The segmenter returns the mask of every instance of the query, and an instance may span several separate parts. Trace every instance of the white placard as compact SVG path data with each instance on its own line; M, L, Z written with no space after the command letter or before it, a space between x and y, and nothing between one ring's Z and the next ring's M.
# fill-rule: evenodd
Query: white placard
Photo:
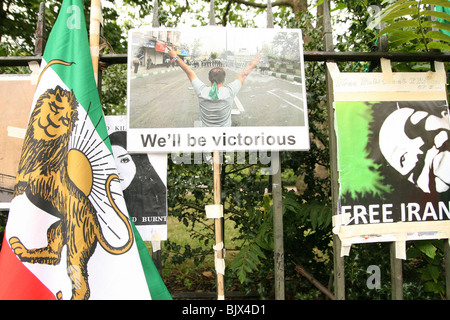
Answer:
M128 67L128 151L133 152L177 152L279 150L309 150L309 139L302 41L301 31L297 29L288 30L211 27L173 29L144 27L129 32ZM226 76L222 86L218 85L219 99L212 105L208 98L208 92L214 84L209 77L209 71L221 67ZM169 50L174 50L198 79L193 81L186 70L180 67L180 60L174 61ZM234 83L244 71L245 77L238 90ZM206 93L200 90L198 80L207 88ZM250 71L248 67L255 61L255 57L260 58ZM235 97L227 103L228 95ZM225 87L232 88L224 94Z

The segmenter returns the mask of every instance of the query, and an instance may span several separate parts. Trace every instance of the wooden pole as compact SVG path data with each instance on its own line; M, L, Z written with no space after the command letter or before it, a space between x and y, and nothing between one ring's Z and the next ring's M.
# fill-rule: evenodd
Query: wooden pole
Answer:
M215 233L215 244L214 248L215 254L215 262L217 293L217 300L225 300L225 295L224 274L225 270L224 249L224 239L223 230L224 222L223 217L214 217ZM213 154L213 184L214 205L221 206L221 170L220 151L214 151ZM214 0L210 0L210 19L209 26L215 26L215 17Z
M273 217L274 239L274 251L275 295L276 300L285 300L285 286L284 263L284 252L283 219L282 192L281 169L280 157L279 152L272 151L271 166L276 172L273 173L272 180L273 208Z
M217 280L217 300L225 300L224 283L224 271L225 269L224 256L223 227L223 217L214 218L215 226L215 244L214 248L215 252L215 265ZM220 156L220 152L214 150L213 157L213 167L214 181L213 179L214 187L214 205L221 206L221 171Z
M98 85L99 77L99 64L100 38L100 34L102 19L102 15L101 0L91 0L90 17L89 41L91 56L96 84Z
M36 31L35 47L34 54L37 56L42 56L44 52L45 46L45 2L41 2L40 4L37 24Z
M337 201L339 194L338 190L337 167L337 142L334 130L334 114L332 102L333 100L333 89L331 77L328 71L326 73L327 93L329 126L330 144L330 156L331 176L332 202L333 214L337 214ZM333 236L334 266L334 295L337 300L345 300L345 278L344 259L341 255L341 242L338 236L334 234ZM323 1L324 29L324 38L325 50L328 52L334 51L332 35L331 20L329 4L328 0Z
M158 10L159 12L158 0L154 0L153 12L152 25L154 27L159 27L159 15Z
M273 28L274 26L273 20L273 16L272 5L271 0L267 0L267 28Z
M271 155L271 168L276 171L271 173L272 175L272 185L273 207L273 217L274 239L274 250L275 296L276 300L285 300L285 282L284 259L284 234L282 196L281 165L280 155L278 151L273 151ZM274 28L272 7L271 0L267 0L267 28Z
M216 25L215 20L215 5L214 0L210 0L210 20L209 24L210 26L214 26Z
M402 264L402 260L396 257L396 245L393 241L390 245L390 252L391 274L391 289L392 295L391 300L403 300L403 281Z
M450 300L450 243L450 239L445 239L444 250L444 261L445 269L446 289L446 296L447 300Z

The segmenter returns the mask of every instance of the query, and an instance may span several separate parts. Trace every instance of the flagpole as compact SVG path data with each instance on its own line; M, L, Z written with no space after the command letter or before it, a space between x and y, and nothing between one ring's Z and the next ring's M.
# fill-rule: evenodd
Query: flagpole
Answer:
M90 48L91 56L93 67L94 75L97 86L98 86L99 74L99 60L100 32L100 28L102 21L102 13L101 0L91 0L90 17L89 43Z

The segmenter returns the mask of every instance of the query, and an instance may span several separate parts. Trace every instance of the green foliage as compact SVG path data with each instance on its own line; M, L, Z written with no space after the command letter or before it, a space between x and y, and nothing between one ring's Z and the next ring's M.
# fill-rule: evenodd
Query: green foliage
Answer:
M433 11L430 6L435 6L450 7L449 1L443 0L399 0L391 4L381 11L369 27L372 27L379 23L385 23L386 26L380 31L377 37L387 34L390 47L394 47L403 51L409 51L422 50L427 52L433 49L444 51L450 51L450 36L440 31L450 31L450 24L438 20L435 18L450 21L450 15L444 12Z
M423 289L426 293L433 294L444 300L446 297L445 270L443 265L444 257L444 240L423 240L413 242L413 244L407 251L408 260L412 262L420 276L423 285Z
M0 36L2 45L0 51L0 55L33 55L34 51L35 31L36 31L39 9L41 0L3 0L0 9ZM118 53L126 52L126 46L121 46L121 31L116 22L118 15L116 11L108 6L104 6L102 11L104 24L104 34L107 34L108 40ZM61 4L61 0L45 0L45 35L48 36L57 17ZM85 8L84 12L86 21L89 21L90 13L90 1L84 1ZM89 22L86 26L89 27Z
M174 27L178 25L181 21L183 15L190 10L188 1L184 1L168 0L169 1L159 2L159 22L161 26L170 27ZM147 7L148 6L152 6L153 1L139 1L144 3L148 3ZM148 10L143 10L146 14L150 14L152 12ZM133 3L134 1L127 1Z
M0 36L4 55L13 55L13 53L20 55L32 55L34 51L34 36L37 23L40 0L3 0L0 9ZM51 0L46 2L46 34L48 34L56 18L60 4L59 1Z
M336 0L336 5L339 10L337 10L334 18L336 24L346 24L346 32L342 32L336 33L337 40L335 43L335 50L344 52L348 51L365 52L369 52L377 45L375 37L376 34L373 28L367 28L368 23L373 17L370 7L379 5L379 1L375 0L366 0L362 1L356 0ZM340 65L342 71L343 70L350 71L354 66L350 63Z
M362 299L381 300L390 300L392 295L391 282L390 243L374 243L370 244L353 245L350 252L349 256L345 258L345 274L346 298L350 300ZM404 300L412 300L423 299L428 300L445 299L445 284L443 262L443 240L435 240L431 241L424 240L418 241L408 242L407 259L402 262L403 276L403 296ZM371 265L378 267L380 272L379 276L380 288L369 288L367 284L368 277L370 276L368 269Z
M389 243L371 243L373 244L355 245L352 246L349 256L345 258L345 276L346 298L350 300L364 299L379 300L388 300L391 298L390 265L390 253ZM375 266L379 268L380 274L379 273L380 288L376 289L369 289L367 285L367 280L370 275L367 270L368 270L369 266Z
M102 74L102 96L101 94L102 107L105 114L110 115L125 115L126 113L127 71L126 73L127 67L125 63L121 65L113 65L108 67Z
M247 245L242 248L239 253L235 256L230 268L235 271L242 284L245 280L248 272L252 272L259 269L257 268L261 263L261 258L266 259L266 256L261 249L257 242L252 243Z

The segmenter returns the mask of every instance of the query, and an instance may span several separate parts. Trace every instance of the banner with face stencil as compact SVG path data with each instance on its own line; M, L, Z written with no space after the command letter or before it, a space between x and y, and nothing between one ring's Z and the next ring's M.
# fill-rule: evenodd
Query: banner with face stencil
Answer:
M337 208L333 220L333 230L342 240L343 255L347 255L352 244L375 242L396 242L398 250L397 257L406 259L405 242L411 240L449 238L450 214L450 129L449 110L445 92L445 78L439 72L433 73L368 73L362 74L348 73L344 74L330 67L334 88L334 128L336 135L338 190Z
M450 152L448 108L446 101L398 101L386 102L339 102L335 104L338 133L338 168L340 175L340 214L349 215L347 225L356 225L378 223L450 220L449 201L450 178L448 170L450 163Z

